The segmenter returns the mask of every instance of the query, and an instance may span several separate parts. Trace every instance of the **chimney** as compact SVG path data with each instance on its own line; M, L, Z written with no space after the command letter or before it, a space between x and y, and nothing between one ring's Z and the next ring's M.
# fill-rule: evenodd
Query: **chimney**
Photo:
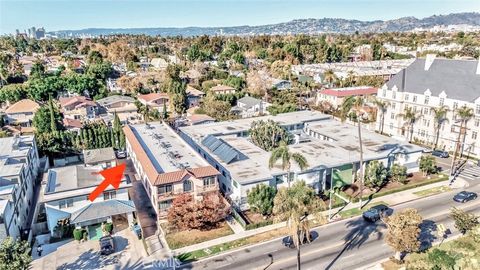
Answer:
M435 59L436 55L434 54L427 54L425 61L425 65L424 70L427 71L428 71L431 66L433 63Z

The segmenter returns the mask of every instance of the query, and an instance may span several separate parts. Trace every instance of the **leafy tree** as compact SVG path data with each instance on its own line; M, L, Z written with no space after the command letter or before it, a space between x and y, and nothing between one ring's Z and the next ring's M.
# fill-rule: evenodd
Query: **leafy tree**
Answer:
M450 254L443 250L437 249L439 248L434 248L433 250L428 253L428 259L429 263L434 267L431 268L440 270L443 269L454 269L454 267L456 263L455 257L451 256Z
M254 144L266 151L270 151L279 146L281 141L288 142L290 141L290 136L288 132L282 127L274 121L269 119L265 121L264 120L260 120L252 122L251 127L249 131L250 138Z
M60 92L64 89L63 85L63 81L60 77L54 76L50 76L43 78L30 80L27 87L28 93L28 97L34 100L39 102L43 101L47 101L50 97L57 98L59 92Z
M397 182L404 184L408 183L407 178L407 167L399 164L394 164L391 168L390 174L392 181Z
M30 249L29 245L27 241L17 241L10 237L6 237L8 238L4 239L0 246L0 269L20 269L25 270L30 268L30 264L32 260L31 256L29 255Z
M422 172L423 172L424 176L435 173L437 170L436 161L434 157L429 155L423 155L419 160L419 167Z
M296 104L286 103L287 104L280 105L274 104L268 107L267 106L267 111L272 115L276 115L278 114L292 112L297 111L297 107Z
M463 234L464 234L476 227L476 226L480 224L479 217L473 214L468 213L461 209L458 209L454 207L451 210L450 216L454 219L455 223L455 228L456 228Z
M422 116L419 112L415 111L414 110L412 107L406 107L404 111L404 113L398 115L401 117L405 120L405 125L406 125L408 129L410 134L409 138L409 142L413 141L414 127L415 124Z
M443 123L448 122L447 114L448 112L448 107L444 105L443 106L431 108L434 114L435 126L434 124L435 132L435 136L434 149L436 149L438 145L438 141L440 136L440 130Z
M276 194L276 188L263 184L259 184L252 188L247 195L248 203L252 211L259 213L265 216L270 215L273 209L273 201Z
M282 169L287 172L287 177L288 185L290 188L290 181L291 161L295 162L302 171L309 167L308 163L306 159L302 154L298 153L292 153L289 149L287 144L285 141L281 141L279 146L273 149L269 161L269 167L270 169L274 167L276 163L280 160L281 162Z
M0 103L8 102L13 103L17 102L18 101L27 97L27 90L25 85L23 84L10 84L4 86L0 88Z
M62 120L63 118L57 107L51 98L46 106L41 106L37 111L34 116L33 121L33 125L35 128L37 133L47 133L52 132L63 129Z
M34 62L31 68L30 75L31 78L37 78L35 79L42 78L45 76L45 67L43 63L39 61L35 61L37 62Z
M423 219L416 209L408 208L389 216L385 220L388 230L385 239L386 243L395 251L395 257L397 260L401 260L401 254L404 253L415 252L419 250L421 244L420 237L420 231L421 233L420 225L423 221Z
M365 172L365 184L370 187L374 188L377 187L381 187L386 181L388 176L388 172L387 170L384 166L382 162L375 160L370 162L369 162Z
M99 51L95 51L94 50L90 51L87 57L87 63L90 64L99 64L103 62L103 56Z
M383 101L379 99L375 99L374 102L374 103L377 107L379 112L381 113L380 120L380 133L383 134L384 125L385 121L385 114L389 105L389 102L387 101Z

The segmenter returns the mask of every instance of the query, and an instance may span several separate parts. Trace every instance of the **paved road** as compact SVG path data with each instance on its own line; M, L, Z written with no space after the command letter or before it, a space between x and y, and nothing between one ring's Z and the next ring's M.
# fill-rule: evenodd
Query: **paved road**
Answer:
M376 224L367 223L360 218L354 218L333 223L314 230L320 235L314 242L302 247L302 269L357 269L393 255L392 251L384 242L383 238L386 231L385 225L380 222ZM272 241L249 247L229 253L212 257L189 265L182 266L180 269L296 269L296 250L288 249L281 244L281 239ZM458 233L454 228L449 215L449 209L454 206L465 209L467 211L480 214L480 200L473 201L465 204L459 204L452 201L452 197L459 190L455 190L412 202L403 204L393 207L395 211L406 208L417 208L425 220L422 226L422 240L426 247L436 240L435 228L437 224L442 223L453 232L453 235ZM468 190L480 193L480 179L469 181L470 185Z

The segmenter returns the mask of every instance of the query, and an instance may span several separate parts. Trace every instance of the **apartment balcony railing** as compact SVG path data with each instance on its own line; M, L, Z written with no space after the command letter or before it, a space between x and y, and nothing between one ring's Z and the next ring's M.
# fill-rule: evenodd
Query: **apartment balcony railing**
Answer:
M198 193L202 193L218 190L218 185L210 185L208 186L196 186L196 191L198 195Z

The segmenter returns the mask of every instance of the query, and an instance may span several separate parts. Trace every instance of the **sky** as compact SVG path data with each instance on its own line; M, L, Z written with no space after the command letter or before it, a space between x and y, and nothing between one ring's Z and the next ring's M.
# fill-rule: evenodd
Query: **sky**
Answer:
M45 27L46 31L65 30L74 30L88 28L134 28L159 27L214 26L258 25L285 22L295 19L310 18L339 18L365 20L385 20L408 16L413 16L419 18L427 17L436 14L446 14L460 12L480 12L480 0L324 0L156 0L16 0L0 0L0 34L14 33L15 29L24 30L30 27Z

